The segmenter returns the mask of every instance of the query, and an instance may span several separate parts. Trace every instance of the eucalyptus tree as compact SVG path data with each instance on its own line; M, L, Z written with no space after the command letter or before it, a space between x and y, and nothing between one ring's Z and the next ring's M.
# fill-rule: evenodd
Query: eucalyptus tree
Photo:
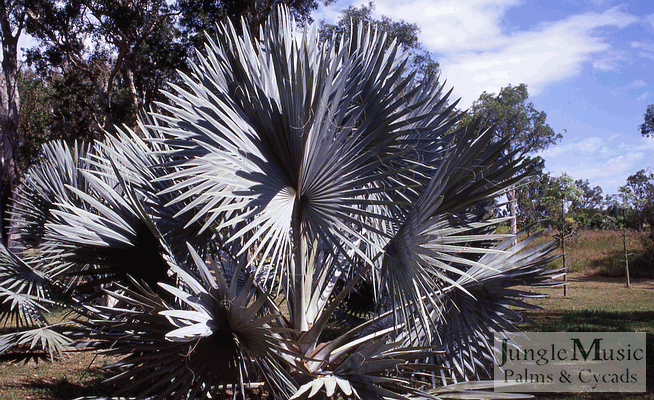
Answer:
M38 44L27 52L27 62L49 81L64 80L60 96L66 100L70 97L78 101L73 106L81 107L92 119L84 128L100 137L103 131L113 131L114 124L134 124L137 109L151 105L165 80L172 79L176 68L184 69L185 51L175 24L175 17L179 11L175 3L162 0L108 1L89 0L73 1L31 0L23 2L27 18L26 25L27 31ZM87 103L80 102L79 97L84 98Z
M0 41L2 45L2 73L0 77L0 242L6 246L8 242L8 228L6 222L13 193L20 181L21 175L18 152L20 146L19 129L20 107L19 84L18 42L24 29L26 20L25 11L20 1L10 0L1 0L0 5Z
M652 104L647 106L646 112L644 116L644 122L640 125L641 134L646 137L651 137L654 133L654 104Z
M493 141L509 142L506 151L516 151L516 154L526 155L544 150L561 140L562 135L554 131L546 122L546 113L535 108L533 103L528 102L528 92L527 85L521 84L517 86L509 85L501 89L498 94L484 92L472 105L467 116L463 118L463 123L468 123L476 118L482 117L488 125L493 126ZM517 233L517 204L516 189L507 192L509 213L513 217L511 221L511 233Z
M494 396L469 390L489 388L488 383L451 383L483 377L492 361L493 333L516 330L522 318L515 309L530 306L521 299L530 294L511 287L526 284L551 284L556 271L548 270L550 243L527 249L533 238L511 247L512 235L495 233L494 227L506 219L492 217L492 200L526 178L521 158L477 122L452 130L460 116L436 80L417 85L414 72L407 73L408 54L378 30L358 23L340 42L320 42L316 26L301 33L283 8L253 38L246 24L237 30L230 21L219 25L217 36L209 39L191 72L160 107L162 112L142 116L137 132L120 128L117 135L76 151L61 144L48 145L51 154L31 174L15 216L29 274L60 285L73 274L84 278L70 291L85 341L122 359L114 365L120 371L112 380L126 379L125 390L157 398L202 398L228 392L245 397L248 389L261 383L274 398L434 399L443 396ZM375 308L353 319L345 300L365 281L375 292ZM93 300L100 294L111 296L118 303L103 307ZM46 292L29 297L37 302L48 297ZM28 312L17 303L10 312ZM437 378L450 386L434 385Z

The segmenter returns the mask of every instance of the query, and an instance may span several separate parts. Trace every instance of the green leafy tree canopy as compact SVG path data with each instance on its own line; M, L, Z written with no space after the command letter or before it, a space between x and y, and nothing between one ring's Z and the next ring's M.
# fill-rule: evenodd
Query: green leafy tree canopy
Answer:
M509 141L511 150L518 150L521 154L525 154L537 152L557 143L562 139L562 135L554 131L546 122L546 112L536 110L532 102L528 101L529 93L525 83L515 86L509 85L501 89L498 95L485 92L473 103L469 110L469 115L462 122L467 123L481 116L488 125L494 126L494 137L496 141Z
M648 105L646 112L644 116L644 122L640 125L641 135L649 137L654 135L654 104L650 104L652 105Z

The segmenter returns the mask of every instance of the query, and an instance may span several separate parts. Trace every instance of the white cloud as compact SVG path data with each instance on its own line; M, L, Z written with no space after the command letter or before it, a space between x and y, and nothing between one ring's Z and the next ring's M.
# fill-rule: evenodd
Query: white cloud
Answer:
M641 79L630 82L626 87L628 89L640 89L648 85L647 84L644 80Z
M446 54L446 60L441 63L444 75L454 84L456 93L469 95L462 100L466 105L471 103L482 91L495 92L507 84L528 83L531 95L537 95L545 86L579 74L585 62L592 61L595 68L605 71L615 71L626 56L622 53L613 51L610 45L601 37L596 34L597 29L609 27L620 28L637 21L635 17L625 14L616 7L601 14L595 13L588 13L571 17L554 23L544 24L535 30L502 37L503 43L498 49L490 51Z
M635 42L631 42L631 47L634 48L644 50L650 52L654 52L654 44L652 43L633 41Z
M589 137L582 140L573 142L556 145L538 153L539 156L552 158L555 157L578 160L585 163L594 160L598 162L609 164L622 157L628 158L632 158L636 161L642 159L646 155L642 152L649 152L654 151L654 137L640 137L636 139L619 135L613 135L609 138L597 137ZM619 158L608 158L616 154L617 149L621 155ZM654 153L650 155L654 162Z
M650 14L645 17L645 19L648 23L654 27L654 14Z
M593 185L599 185L608 193L616 192L619 186L624 185L628 176L632 175L644 165L654 165L654 138L638 137L623 135L612 135L607 139L599 137L593 137L571 143L567 143L553 147L539 154L546 157L547 161L546 165L547 169L552 175L557 176L564 172L576 179L588 179Z
M624 53L616 52L598 31L607 28L621 29L641 19L624 12L620 7L613 7L602 13L590 12L571 16L558 21L542 23L530 30L508 31L502 22L508 9L521 5L522 0L409 0L400 2L393 0L375 0L375 16L386 15L396 20L402 19L410 23L417 23L421 30L420 40L428 50L435 52L448 85L454 86L457 97L463 96L461 106L466 108L484 91L497 93L501 87L511 84L527 83L532 96L538 94L548 85L579 74L587 62L602 71L615 71L625 57ZM368 0L354 0L353 5L367 4ZM324 16L332 19L336 9Z
M611 158L607 160L596 161L592 160L585 160L573 166L565 166L561 164L557 164L547 169L554 175L559 175L564 172L576 179L587 179L594 185L599 185L606 189L609 181L616 182L622 182L623 185L626 180L626 177L632 174L635 169L636 164L646 156L641 151L627 155L622 155Z
M621 146L624 150L629 151L637 152L648 151L654 151L654 137L646 137L642 136L639 143L634 145L629 145ZM651 154L651 160L654 165L654 154Z
M654 44L649 42L645 42L633 41L635 42L631 42L631 47L635 49L642 50L638 52L638 56L651 59L654 60Z
M610 4L614 2L613 0L591 0L591 3L596 6L604 6Z
M599 151L607 152L606 144L607 144L606 139L599 137L590 137L578 142L577 142L554 146L539 153L540 156L547 157L553 157L564 154L568 157L581 157L579 156L587 157L592 155Z
M598 152L601 157L609 157L615 154L615 151L611 148L607 146L602 146L599 150L599 152Z
M402 19L408 22L417 23L421 29L421 41L429 50L437 52L467 51L494 48L500 46L507 40L502 30L502 19L507 10L522 3L520 0L412 0L400 2L392 0L376 0L376 13L390 16L394 19Z
M619 71L621 65L624 61L629 60L629 56L626 52L620 51L610 51L604 55L599 58L594 60L592 64L594 68L602 72Z
M651 93L648 91L642 94L642 95L638 97L638 100L645 100L651 97Z
M547 85L581 73L584 63L590 61L599 71L615 71L626 57L624 53L613 51L612 47L598 31L605 28L623 28L642 19L622 11L621 7L613 7L601 13L591 12L575 15L555 22L544 22L529 30L509 31L503 26L503 19L508 9L524 3L520 0L408 0L399 2L395 0L376 0L374 15L387 15L394 19L418 24L421 30L420 40L427 49L436 53L445 77L454 86L457 93L469 95L463 99L466 107L483 91L495 92L508 84L528 83L532 95L538 93ZM349 5L340 3L340 7L321 7L317 18L335 22L341 9ZM643 50L654 46L644 42L633 42L632 47ZM369 0L355 0L351 4L355 6L367 4Z

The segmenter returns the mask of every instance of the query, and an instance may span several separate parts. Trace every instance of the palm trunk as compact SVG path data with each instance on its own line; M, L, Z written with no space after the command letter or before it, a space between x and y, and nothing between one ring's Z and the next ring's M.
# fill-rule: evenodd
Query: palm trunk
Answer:
M291 326L299 332L305 332L309 330L309 326L305 311L307 302L306 296L310 295L306 290L306 283L307 275L305 258L306 250L306 241L302 232L301 219L301 201L298 197L295 202L291 224L292 234L292 244L293 256L291 270L291 285L292 291L289 300L289 305L293 308L290 310Z

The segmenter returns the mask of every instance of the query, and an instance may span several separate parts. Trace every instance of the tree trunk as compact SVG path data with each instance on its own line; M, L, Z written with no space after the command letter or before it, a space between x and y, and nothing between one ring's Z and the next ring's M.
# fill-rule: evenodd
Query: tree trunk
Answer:
M139 107L139 103L138 94L135 85L133 72L130 66L125 68L126 73L126 77L127 79L130 92L130 98L133 108L138 111Z
M565 242L566 236L565 231L564 208L564 202L562 199L561 204L561 229L560 234L561 238L562 252L563 253L562 258L564 273L563 277L564 283L564 296L568 295L567 275L566 254L566 249Z
M11 10L12 6L4 0L0 0L0 26L2 37L2 47L3 51L2 72L0 79L0 130L1 134L0 143L0 241L7 247L9 239L9 231L8 220L13 194L20 180L20 173L17 161L18 125L20 106L20 101L17 83L18 79L17 46L22 27L22 21L25 17L21 14L17 15ZM18 18L16 32L12 30L12 22Z
M510 226L510 232L514 237L512 244L514 247L517 243L517 237L514 236L517 235L517 200L515 186L512 186L507 193L507 195L510 217L511 217Z
M626 243L626 236L625 215L625 211L624 206L622 210L623 217L622 230L622 234L623 248L625 264L626 282L626 287L630 289L630 282L629 265L627 248Z

